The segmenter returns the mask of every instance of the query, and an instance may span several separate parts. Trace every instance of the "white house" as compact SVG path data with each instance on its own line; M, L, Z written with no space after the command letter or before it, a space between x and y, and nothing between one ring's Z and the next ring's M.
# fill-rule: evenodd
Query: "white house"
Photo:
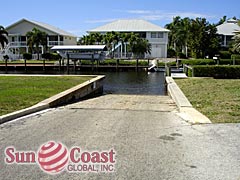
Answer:
M237 23L238 23L238 20L230 19L228 20L222 24L218 26L217 27L217 33L221 38L221 46L224 47L228 47L230 43L231 42L233 37L235 34L235 32L240 31L240 28Z
M4 50L6 54L8 52L11 57L12 55L13 60L15 55L16 59L17 59L22 56L21 55L22 53L30 51L27 45L27 40L26 33L30 31L34 28L36 28L47 33L47 44L49 48L50 48L56 45L76 45L77 43L77 37L74 35L70 33L48 24L31 20L26 19L22 19L5 28L8 33L9 44L7 46ZM43 52L43 48L42 46L42 50Z
M169 30L168 30L157 25L156 25L144 20L134 19L129 19L127 20L118 20L110 23L88 31L88 33L92 33L97 32L103 34L114 31L116 32L123 33L129 33L131 32L140 34L140 37L145 38L148 40L151 45L151 54L147 57L154 58L166 58L167 56L167 52L168 36ZM118 45L121 46L121 43Z

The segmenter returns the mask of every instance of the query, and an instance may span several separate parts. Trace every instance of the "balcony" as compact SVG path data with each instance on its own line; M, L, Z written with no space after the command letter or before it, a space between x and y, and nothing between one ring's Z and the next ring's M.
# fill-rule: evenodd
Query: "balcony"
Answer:
M13 47L26 47L27 46L27 42L21 41L23 42L10 42L10 46Z
M49 41L48 44L48 46L63 45L63 41Z
M27 42L25 41L17 41L15 42L10 42L10 46L13 47L27 47ZM49 47L57 45L63 45L63 41L49 41L48 44Z

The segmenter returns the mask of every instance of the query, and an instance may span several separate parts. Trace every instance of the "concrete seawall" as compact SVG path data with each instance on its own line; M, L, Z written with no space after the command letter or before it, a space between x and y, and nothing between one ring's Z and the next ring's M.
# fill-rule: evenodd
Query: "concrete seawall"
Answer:
M180 116L186 121L192 124L202 124L211 123L211 121L204 115L195 109L192 105L188 100L184 94L175 82L173 78L171 77L166 77L167 89L168 93L172 98L178 107L180 113L178 115Z
M65 104L72 101L86 97L91 95L98 94L103 92L103 82L105 78L105 76L93 76L93 79L90 80L76 86L60 93L42 101L35 105L12 113L1 116L0 117L0 124L20 117L43 110L47 109L48 108L54 107ZM25 76L27 75L23 75L21 76ZM12 75L15 76L17 75Z

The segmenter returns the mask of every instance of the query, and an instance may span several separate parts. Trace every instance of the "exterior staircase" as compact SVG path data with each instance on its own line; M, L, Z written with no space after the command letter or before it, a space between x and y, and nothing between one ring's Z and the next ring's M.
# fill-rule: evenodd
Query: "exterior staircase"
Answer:
M4 60L4 56L8 56L8 57L10 61L12 60L21 59L20 56L20 54L14 54L13 51L11 44L12 43L8 43L7 46L6 46L1 50L0 51L0 60Z

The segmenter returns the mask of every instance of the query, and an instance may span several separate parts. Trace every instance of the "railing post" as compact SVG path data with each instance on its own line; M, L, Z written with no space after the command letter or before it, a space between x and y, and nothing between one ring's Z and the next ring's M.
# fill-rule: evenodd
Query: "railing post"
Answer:
M192 67L192 77L195 77L194 72L194 67Z
M116 62L116 69L118 72L119 68L119 59L117 59Z
M171 76L171 67L167 64L165 64L165 72L166 76Z
M67 74L69 74L69 53L67 53Z

